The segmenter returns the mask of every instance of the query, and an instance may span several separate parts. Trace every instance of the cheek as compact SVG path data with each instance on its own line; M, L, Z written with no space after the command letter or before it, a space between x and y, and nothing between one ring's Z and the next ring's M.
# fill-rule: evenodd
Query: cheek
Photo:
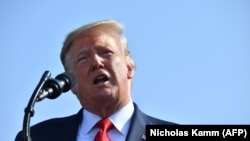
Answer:
M127 76L127 69L125 61L119 58L116 58L112 61L111 66L112 67L114 72L118 78L120 78L125 79L123 78Z
M79 64L75 64L73 67L74 72L77 78L82 79L87 77L88 75L88 71L87 71L89 67L87 66L89 65L85 65L80 63Z
M86 84L87 83L83 84L85 82L78 81L75 86L75 89L76 93L75 93L79 99L83 99L82 98L87 96L83 95L86 93Z
M82 88L87 86L87 82L88 78L87 80L87 75L86 71L82 69L83 70L76 69L75 68L74 73L77 79L76 82L75 87L76 91L79 91L77 92L81 91Z

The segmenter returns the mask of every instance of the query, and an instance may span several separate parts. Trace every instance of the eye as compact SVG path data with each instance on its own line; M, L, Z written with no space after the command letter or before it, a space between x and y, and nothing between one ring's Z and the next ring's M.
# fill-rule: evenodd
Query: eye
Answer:
M110 50L102 50L102 52L101 50L99 54L102 56L109 56L113 54L114 53Z
M88 59L88 55L82 55L78 57L77 62L84 61L86 61Z

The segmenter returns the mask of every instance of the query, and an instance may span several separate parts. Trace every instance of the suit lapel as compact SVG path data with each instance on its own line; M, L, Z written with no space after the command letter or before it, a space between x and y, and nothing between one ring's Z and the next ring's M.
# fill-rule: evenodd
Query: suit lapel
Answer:
M147 120L145 115L140 111L135 103L134 104L135 109L134 112L131 122L131 123L128 134L126 138L126 141L142 141L146 140L146 133L145 135L146 131L146 120Z
M64 133L60 133L65 135L61 137L63 137L63 139L61 140L65 141L63 140L68 141L76 141L78 132L79 126L82 121L82 116L83 118L82 112L83 114L83 109L81 109L77 114L70 119L70 121L68 121L65 125L65 129L66 129Z

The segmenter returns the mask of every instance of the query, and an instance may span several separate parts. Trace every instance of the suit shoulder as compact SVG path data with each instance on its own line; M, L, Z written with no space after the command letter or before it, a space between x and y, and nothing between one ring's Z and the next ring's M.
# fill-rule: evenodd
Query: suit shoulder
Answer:
M63 117L53 118L42 121L31 126L32 130L37 129L35 128L40 128L44 127L48 128L49 127L57 127L57 128L61 126L63 126L68 123L75 119L76 115L70 115L72 116Z
M79 123L79 121L80 123L82 118L81 109L79 113L70 116L64 117L54 118L46 120L43 121L35 124L30 127L30 134L32 138L32 140L36 141L40 141L44 140L49 141L53 139L55 140L59 137L64 133L68 133L70 130L72 133L76 133L73 131L76 130L77 131ZM17 141L21 140L22 131L20 131L17 135L15 141Z
M134 102L135 112L136 114L139 119L140 121L140 119L145 121L147 125L148 124L156 124L171 125L177 125L177 123L161 119L147 114L141 111L135 103Z
M151 124L158 125L156 124L161 125L177 125L177 123L170 121L165 120L158 118L145 114L144 113L145 119L149 120L148 121L148 124Z

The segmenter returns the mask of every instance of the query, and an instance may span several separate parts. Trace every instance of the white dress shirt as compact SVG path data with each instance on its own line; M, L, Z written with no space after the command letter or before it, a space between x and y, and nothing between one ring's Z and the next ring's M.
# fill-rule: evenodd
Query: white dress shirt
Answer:
M109 117L108 118L113 124L115 128L113 128L107 132L108 136L110 137L111 141L125 141L129 128L131 121L132 115L134 111L134 106L131 100L127 105L119 110ZM85 109L83 111L83 119L81 124L80 124L77 136L77 141L93 141L99 129L93 126L102 118L90 112Z

